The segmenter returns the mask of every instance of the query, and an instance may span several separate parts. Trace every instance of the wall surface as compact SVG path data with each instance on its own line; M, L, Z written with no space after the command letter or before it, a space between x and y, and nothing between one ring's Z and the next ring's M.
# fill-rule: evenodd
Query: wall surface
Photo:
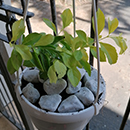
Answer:
M1 53L3 58L5 62L6 65L8 58L9 54L10 56L11 50L10 46L6 43L2 41L0 41L0 53ZM1 91L4 95L4 96L6 99L7 103L9 103L9 101L7 97L4 89L2 88L5 87L5 88L8 93L11 100L12 100L11 96L10 95L6 84L2 75L0 73L0 77L3 83L4 83L4 87L0 82L0 87ZM6 35L5 23L1 21L0 22L0 32L1 34ZM10 0L9 0L4 0L5 4L9 4L10 6L11 2ZM0 94L0 99L1 99L3 104L6 105L6 104ZM0 13L6 14L5 13L3 10L0 10ZM10 76L12 77L13 80L14 78L14 76Z
M0 21L0 33L4 35L6 35L6 31L5 24L4 22ZM11 52L11 50L9 46L9 45L4 43L5 48L6 47L8 54L9 56ZM0 51L3 55L4 52L6 57L6 52L3 51L6 51L2 49L4 48L3 45L0 44ZM11 1L9 0L4 0L4 3L10 5L11 3ZM0 9L0 13L6 14L5 13L5 11L1 10ZM3 58L6 60L8 58Z

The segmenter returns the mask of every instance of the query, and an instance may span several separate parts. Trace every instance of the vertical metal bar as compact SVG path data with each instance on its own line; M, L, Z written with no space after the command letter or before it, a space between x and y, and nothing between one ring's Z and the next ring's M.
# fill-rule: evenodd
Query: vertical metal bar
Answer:
M120 130L124 130L125 125L129 115L130 111L130 97L129 99L125 113L120 127Z
M94 33L92 22L93 12L93 7L92 5L91 14L91 24L90 37L93 38L94 38L95 34L94 36ZM89 62L91 66L92 65L93 67L94 62L94 58L90 50ZM96 4L96 11L98 8L98 0L95 0Z
M30 33L32 33L31 24L28 17L27 16L26 21L29 34ZM23 9L23 13L24 13L25 7L25 0L21 0L21 4Z
M1 101L1 97L0 100L0 112L4 111L3 107L4 108L3 102Z
M76 23L75 25L76 21L75 12L76 11L75 8L75 0L73 0L73 27L74 31L73 29L74 33L74 38L76 35Z
M89 130L89 122L86 126L86 130Z
M2 74L5 80L10 91L12 95L12 97L14 100L14 101L19 113L20 113L21 118L24 124L26 129L29 130L33 130L33 126L32 126L31 122L28 122L31 120L27 120L23 111L20 104L19 103L16 96L14 89L14 87L10 78L7 70L2 57L0 52L0 65Z
M0 0L0 5L4 4L3 3L3 0Z
M26 19L26 20L28 32L31 33L32 33L31 23L30 22L29 18Z
M25 6L25 0L21 0L21 4L24 12Z
M51 10L52 17L52 21L55 25L56 26L56 30L57 34L54 33L54 35L57 35L58 34L57 23L57 17L56 13L55 0L50 0Z

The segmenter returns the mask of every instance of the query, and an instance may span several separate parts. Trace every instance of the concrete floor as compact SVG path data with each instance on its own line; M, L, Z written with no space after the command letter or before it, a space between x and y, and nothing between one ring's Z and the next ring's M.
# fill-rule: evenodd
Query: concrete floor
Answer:
M0 130L17 130L16 127L11 124L4 116L0 114Z
M105 14L106 18L106 27L104 31L103 35L107 34L107 19L109 16L112 20L112 18L117 17L119 21L119 26L115 33L114 34L116 35L122 32L124 37L127 38L127 42L128 48L125 54L120 56L119 57L118 62L114 65L110 65L107 63L101 63L101 73L103 76L106 82L107 91L106 96L106 100L103 108L98 116L93 117L93 118L90 122L90 130L118 130L120 126L125 110L130 94L130 59L129 61L130 53L130 4L129 0L100 0L99 2L99 6ZM51 31L46 27L45 27L42 21L42 18L46 16L47 18L51 18L51 14L46 13L50 11L49 4L43 0L44 1L41 1L37 0L37 2L34 0L30 0L30 3L29 10L35 13L35 15L31 20L32 27L33 31L39 31L48 30L49 33ZM77 12L76 10L77 18L76 25L77 29L81 29L81 28L87 32L89 35L90 23L90 13L87 12L90 11L91 5L91 4L90 0L88 0L88 4L81 4L80 6L76 6ZM10 123L1 116L0 119L0 130L16 130L12 128L12 124L10 127ZM66 5L64 6L58 3L57 8L58 16L60 15L60 13L63 9L67 7ZM130 115L129 118L127 122L124 130L130 130ZM12 5L19 7L17 0L12 0ZM58 18L58 24L60 28L60 21L59 17ZM113 44L113 41L109 40L106 42L109 42ZM94 66L96 67L96 60ZM119 47L118 49L117 47L118 51L119 53Z

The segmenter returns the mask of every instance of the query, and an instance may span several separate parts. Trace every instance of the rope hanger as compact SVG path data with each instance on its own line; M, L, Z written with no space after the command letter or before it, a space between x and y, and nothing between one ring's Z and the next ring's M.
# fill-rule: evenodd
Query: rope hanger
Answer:
M97 55L97 64L98 76L97 74L98 80L97 89L97 93L96 98L93 105L94 105L95 109L95 115L97 113L96 106L95 105L98 99L99 92L100 86L100 60L99 47L98 34L97 20L96 13L96 7L95 0L92 0L93 10L94 20L95 34L96 45Z

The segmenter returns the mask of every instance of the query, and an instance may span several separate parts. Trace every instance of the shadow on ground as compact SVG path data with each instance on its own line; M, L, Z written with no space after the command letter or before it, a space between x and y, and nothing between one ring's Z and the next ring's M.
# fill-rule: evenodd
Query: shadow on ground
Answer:
M113 111L112 111L106 107L105 107L100 111L99 115L93 117L91 121L90 122L90 127L89 125L90 130L119 130L122 120L123 117L117 113ZM125 126L124 130L129 130L130 128L130 120L127 120L127 122Z
M113 0L115 1L111 0L102 0L100 1L99 2L99 7L102 9L106 16L110 17L111 19L116 17L119 21L119 26L116 30L115 33L119 34L121 32L125 34L128 34L130 29L130 20L129 22L130 12L129 14L130 10L130 1L128 0ZM107 24L108 24L106 21L106 27L107 29ZM106 20L107 22L107 19Z
M29 11L33 12L36 15L32 18L32 22L36 22L37 20L37 24L39 21L40 25L41 23L44 17L45 18L52 20L50 19L52 19L51 12L50 2L47 0L30 0L29 5ZM84 29L85 31L88 30L88 24L89 22L90 24L91 13L90 8L91 10L91 2L88 0L88 2L80 3L80 5L76 5L76 25L77 29ZM72 5L68 5L64 4L58 2L58 0L56 0L56 4L57 20L58 28L61 28L62 26L61 22L61 18L60 16L64 9L69 8L72 10ZM12 0L12 5L16 7L21 8L20 1L21 0ZM72 25L69 29L70 32L73 32L72 28ZM32 29L35 28L31 22L32 26ZM34 24L36 25L36 23ZM86 22L87 24L85 24ZM71 29L72 31L70 31ZM90 31L86 31L88 32ZM39 26L38 24L37 25Z
M100 0L98 5L105 14L106 18L106 24L105 26L107 30L107 18L110 17L111 19L111 20L116 17L120 22L119 26L116 30L115 33L119 34L121 32L125 34L129 34L128 33L130 29L130 23L128 19L130 17L130 13L129 15L130 10L129 8L130 4L129 0ZM29 10L33 10L33 14L34 12L35 14L34 18L40 20L38 21L42 21L43 17L51 20L51 12L50 3L47 1L49 0L30 0L29 5ZM79 29L83 28L82 29L86 30L88 29L85 25L84 27L85 23L90 23L91 13L90 8L91 10L91 0L88 0L84 3L80 3L80 5L76 5L76 10L77 28ZM59 27L61 27L61 20L60 16L62 11L66 8L71 8L72 10L72 5L65 5L57 3L58 0L56 0L56 4L57 18L57 22ZM12 0L12 2L15 2L20 3L20 0ZM78 25L79 21L81 23ZM125 17L124 15L125 13Z

